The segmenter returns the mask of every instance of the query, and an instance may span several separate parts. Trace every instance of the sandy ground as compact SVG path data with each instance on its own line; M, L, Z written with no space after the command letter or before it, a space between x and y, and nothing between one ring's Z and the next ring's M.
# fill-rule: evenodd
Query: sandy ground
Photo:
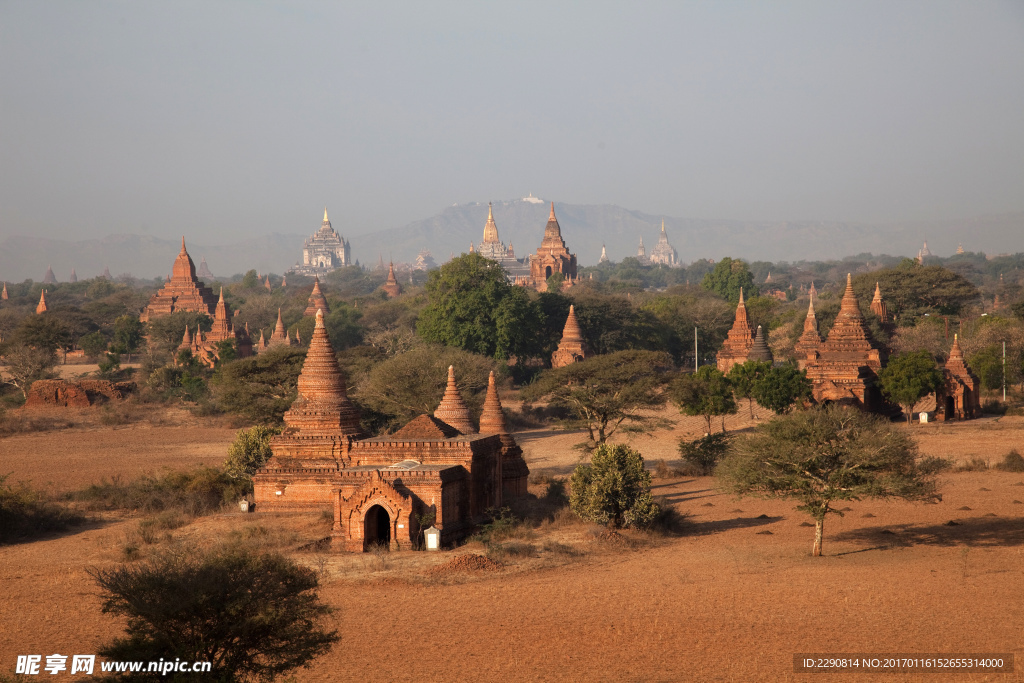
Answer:
M499 571L460 575L447 581L424 581L421 569L467 549L438 554L396 553L387 576L348 571L373 559L363 555L329 556L322 597L339 609L333 619L343 639L330 654L296 675L299 681L503 680L701 681L922 680L922 675L794 675L794 653L1015 653L1018 660L1015 674L927 675L926 680L1024 680L1024 518L1024 475L991 470L943 475L943 501L932 505L877 501L853 502L844 517L827 520L824 558L809 557L813 531L792 503L742 499L719 493L712 478L655 480L656 491L689 518L682 535L655 539L639 549L599 548L573 561L549 566L510 566ZM120 547L138 521L112 518L58 537L0 548L0 670L12 671L16 654L90 653L119 632L119 625L104 614L87 568L112 566L120 560ZM127 476L168 465L182 467L219 460L234 431L185 427L61 431L0 440L0 469L62 488L117 473ZM912 427L925 454L997 459L1023 440L1020 417L969 423ZM283 520L231 514L201 520L179 531L188 537L215 537L252 524L290 524L292 547L323 534L324 521L300 515ZM577 459L571 447L582 435L535 431L521 436L533 470L562 471ZM674 457L675 436L703 431L699 423L683 421L672 431L632 441L650 459ZM314 562L310 553L297 553L299 561Z

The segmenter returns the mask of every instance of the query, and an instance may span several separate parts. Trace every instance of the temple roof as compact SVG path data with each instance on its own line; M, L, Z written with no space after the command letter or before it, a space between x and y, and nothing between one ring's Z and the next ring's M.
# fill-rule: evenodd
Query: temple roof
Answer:
M413 439L446 439L460 436L461 432L449 424L433 416L422 414L412 420L392 435L380 438L390 440Z
M320 288L318 276L315 276L314 286L308 299L308 304L303 315L314 316L318 310L322 310L325 315L330 314L330 310L326 299Z
M551 207L548 221L545 228L544 237L542 241L541 249L552 249L560 251L566 250L566 246L560 232L560 226L556 217L554 209L553 202L551 202Z
M566 323L563 329L562 341L582 341L583 337L581 329L574 311L574 305L571 303Z

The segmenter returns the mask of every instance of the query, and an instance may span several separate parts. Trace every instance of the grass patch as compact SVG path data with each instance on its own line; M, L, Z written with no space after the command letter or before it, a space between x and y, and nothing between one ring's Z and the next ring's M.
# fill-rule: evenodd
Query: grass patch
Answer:
M7 544L31 539L46 533L66 530L70 527L85 522L85 517L50 501L45 494L23 483L12 486L6 483L6 476L0 476L0 544Z

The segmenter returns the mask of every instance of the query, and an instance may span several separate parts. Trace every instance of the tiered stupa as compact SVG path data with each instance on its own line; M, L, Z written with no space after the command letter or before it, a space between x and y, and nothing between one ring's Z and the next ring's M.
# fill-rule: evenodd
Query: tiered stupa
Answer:
M457 429L462 435L469 435L477 432L470 418L470 410L463 400L456 384L453 366L449 366L446 390L440 403L434 412L434 417Z
M391 298L396 297L402 293L402 289L396 278L394 270L393 261L389 265L389 271L386 283L382 286L382 290Z
M111 280L112 276L107 265L105 267L101 277L107 280ZM182 239L183 245L184 250L184 238Z
M606 252L606 248L605 244L602 244L602 249L601 256L598 263L608 263L609 259Z
M0 300L9 300L9 296L6 285L6 282L4 282L2 292L0 292Z
M805 369L808 362L816 360L818 349L822 341L820 335L812 297L809 304L807 315L804 322L803 332L795 345L794 352L797 364L800 369Z
M269 292L272 292L272 286L269 277L269 273L266 277L264 284L265 289Z
M648 264L649 260L646 254L646 250L643 241L642 234L639 240L639 245L637 251L636 257L638 261L642 264Z
M566 366L583 360L590 355L574 310L574 305L570 305L570 309L560 342L558 347L552 356L552 367L557 368Z
M170 281L150 299L149 304L139 318L144 322L179 311L191 311L214 315L217 303L217 298L209 287L197 278L195 266L186 249L183 236L181 249L173 265Z
M751 348L747 356L747 361L758 361L762 362L773 363L774 359L765 339L765 335L762 330L762 326L758 324Z
M502 443L501 460L501 472L503 497L516 497L527 493L526 483L529 471L524 459L522 450L510 433L498 394L493 370L489 376L488 387L480 420L480 434L499 434Z
M966 363L958 339L958 335L954 335L954 341L948 357L944 365L943 371L945 382L942 390L936 397L936 404L939 420L959 419L969 419L981 416L980 393L980 380Z
M881 323L886 324L891 322L886 305L882 297L879 283L876 281L876 289L872 300L870 306L871 311L878 317Z
M41 314L47 311L47 304L45 299L45 295L46 289L40 291L40 299L37 305L36 310L36 314Z
M77 275L75 270L76 269L72 268L69 280L70 283L77 283L78 281Z
M881 410L884 406L875 382L884 362L884 354L872 337L853 290L851 276L848 275L847 285L837 317L824 342L819 346L816 359L806 363L807 377L811 379L814 399L820 402L826 400L856 405L872 410Z
M286 328L283 322L281 310L279 307L279 312L275 327L269 341L269 347L286 346L292 344Z
M347 452L352 441L363 436L358 412L347 397L346 382L328 337L322 312L318 312L313 333L298 381L298 397L283 417L285 426L281 434L272 439L271 446L276 456L309 459L326 459L335 460Z
M741 287L734 322L725 339L722 348L717 354L717 370L727 374L733 366L746 362L754 341L754 332L748 318L743 291Z
M308 304L303 314L305 316L315 316L318 311L322 310L324 315L328 315L330 311L327 301L321 290L318 277L315 277L314 285L308 300Z
M577 276L577 264L576 255L569 252L561 235L560 226L555 215L553 201L546 226L542 243L530 260L530 276L533 286L540 291L544 291L547 286L547 280L555 273L562 273L567 282L571 283Z
M48 267L44 275L42 282L44 284L56 284L57 282L56 278L53 272L52 267L48 265Z

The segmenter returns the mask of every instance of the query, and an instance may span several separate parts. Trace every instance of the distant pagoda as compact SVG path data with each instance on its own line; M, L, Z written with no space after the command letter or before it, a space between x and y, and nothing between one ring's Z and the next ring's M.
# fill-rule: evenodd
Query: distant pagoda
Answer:
M310 237L305 240L303 248L303 259L301 264L296 264L289 272L310 276L325 274L342 267L352 265L350 245L346 240L333 229L325 206L323 219L320 229Z
M661 226L661 230L658 243L651 252L649 259L650 263L671 266L676 266L678 263L678 256L676 251L668 242L666 233L664 220L662 220Z
M542 243L530 260L530 276L531 284L537 289L542 291L546 288L548 279L555 273L560 273L564 276L566 285L571 285L577 277L577 260L576 255L569 252L562 237L552 201L549 217L545 229Z

